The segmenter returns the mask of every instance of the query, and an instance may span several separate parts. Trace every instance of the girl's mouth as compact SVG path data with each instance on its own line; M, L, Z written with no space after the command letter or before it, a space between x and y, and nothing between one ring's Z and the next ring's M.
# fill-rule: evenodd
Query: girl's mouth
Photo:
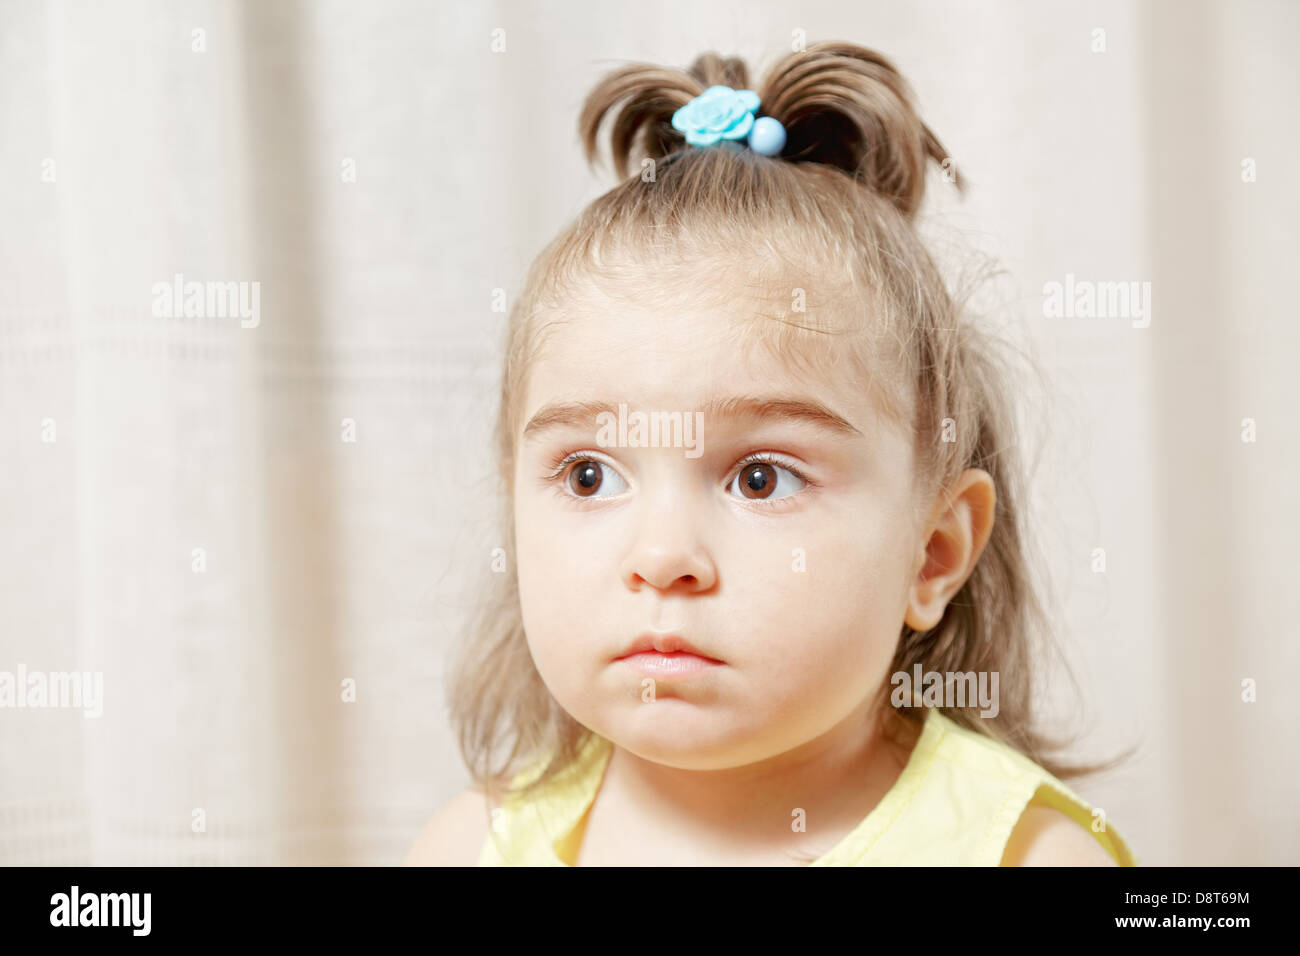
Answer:
M678 678L706 673L725 665L721 662L695 654L681 651L667 652L659 652L651 650L635 653L616 659L649 676L658 678L669 677Z

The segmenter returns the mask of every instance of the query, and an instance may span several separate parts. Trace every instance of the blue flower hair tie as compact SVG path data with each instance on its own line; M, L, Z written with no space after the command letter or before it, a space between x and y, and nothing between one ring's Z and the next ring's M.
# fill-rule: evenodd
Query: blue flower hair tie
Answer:
M782 124L772 116L754 117L760 103L757 93L751 90L737 90L721 85L714 85L676 111L672 118L672 126L685 135L688 144L694 146L708 146L723 140L747 139L749 148L758 153L769 156L778 156L786 141L786 133Z

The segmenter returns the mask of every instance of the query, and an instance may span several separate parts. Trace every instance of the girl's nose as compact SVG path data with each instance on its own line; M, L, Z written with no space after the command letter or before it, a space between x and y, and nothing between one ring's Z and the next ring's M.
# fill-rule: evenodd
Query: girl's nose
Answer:
M716 583L717 572L711 556L705 546L698 523L688 511L667 512L659 510L644 516L636 539L624 557L621 572L625 584L634 591L647 585L663 591L678 587L690 592L709 590Z

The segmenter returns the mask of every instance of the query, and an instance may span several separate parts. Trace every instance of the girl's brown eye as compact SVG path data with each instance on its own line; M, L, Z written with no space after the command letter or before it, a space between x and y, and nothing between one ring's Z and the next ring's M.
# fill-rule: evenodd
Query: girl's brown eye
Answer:
M617 471L611 466L599 461L588 459L582 459L573 463L564 476L565 485L572 496L584 498L607 497L619 494L627 490L627 485Z
M750 463L739 476L742 493L749 499L766 499L776 487L777 481L775 470L771 465L763 463Z
M772 462L752 460L744 463L729 485L728 493L733 495L737 493L749 500L774 500L787 497L801 490L808 483L788 467Z
M581 461L576 463L569 475L569 486L578 496L587 497L594 495L601 485L603 478L600 465L592 461Z

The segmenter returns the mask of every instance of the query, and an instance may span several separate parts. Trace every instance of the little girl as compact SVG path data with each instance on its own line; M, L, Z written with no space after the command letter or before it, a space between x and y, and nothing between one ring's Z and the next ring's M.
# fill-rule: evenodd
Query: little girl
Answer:
M784 57L752 91L743 61L704 54L686 72L637 64L609 74L589 96L579 122L589 163L608 113L614 166L623 182L594 202L538 256L511 315L498 432L507 548L496 556L495 593L451 675L451 716L475 784L428 821L406 862L460 865L1137 865L1110 821L1060 781L1093 769L1054 762L1030 712L1043 615L1030 586L1012 409L992 347L950 295L914 227L930 160L949 170L944 147L917 115L908 85L883 56L852 44L823 43Z

